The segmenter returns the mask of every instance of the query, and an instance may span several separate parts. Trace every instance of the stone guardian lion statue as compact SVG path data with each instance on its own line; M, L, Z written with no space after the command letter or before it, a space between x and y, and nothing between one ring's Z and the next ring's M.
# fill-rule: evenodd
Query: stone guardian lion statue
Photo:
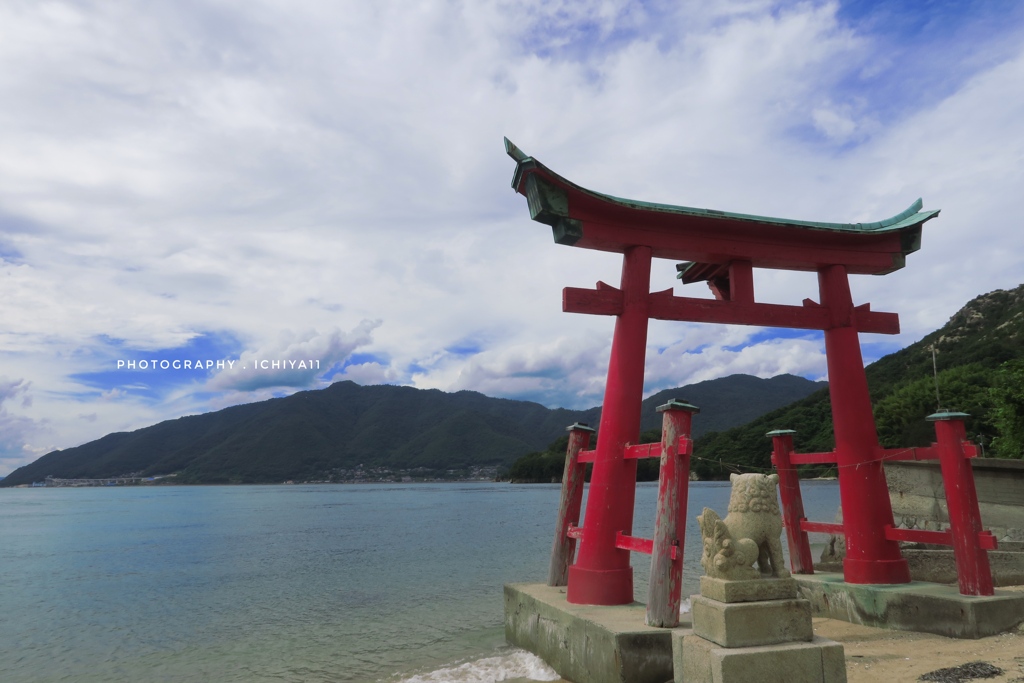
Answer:
M698 518L702 534L704 551L701 562L708 576L731 580L747 580L759 578L786 578L790 576L784 565L781 541L782 522L777 497L778 475L751 474L731 475L732 488L727 517L723 521L711 508L705 508Z

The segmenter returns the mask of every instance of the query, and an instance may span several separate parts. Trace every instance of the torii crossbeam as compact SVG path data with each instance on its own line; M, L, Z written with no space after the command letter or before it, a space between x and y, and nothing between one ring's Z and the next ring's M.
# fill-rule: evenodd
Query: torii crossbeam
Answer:
M648 320L652 319L824 330L847 553L843 573L849 583L894 584L910 581L908 566L894 540L886 539L885 528L894 522L884 476L859 341L858 332L898 334L898 314L871 311L869 304L853 306L847 274L883 275L904 267L906 255L919 249L922 224L938 215L938 210L922 211L920 199L897 216L873 223L827 223L799 221L635 201L594 192L573 184L505 140L506 151L517 163L511 187L526 197L532 219L551 226L555 243L624 254L619 288L599 282L595 289L564 288L563 311L616 316L608 374L587 508L576 562L569 569L567 596L569 603L609 605L631 603L634 591L628 550L616 544L616 536L631 535L637 463L623 454L639 437ZM820 302L805 299L800 307L755 302L752 272L754 267L817 272ZM707 281L716 300L674 296L671 289L650 293L651 262L654 257L686 261L678 267L683 283Z

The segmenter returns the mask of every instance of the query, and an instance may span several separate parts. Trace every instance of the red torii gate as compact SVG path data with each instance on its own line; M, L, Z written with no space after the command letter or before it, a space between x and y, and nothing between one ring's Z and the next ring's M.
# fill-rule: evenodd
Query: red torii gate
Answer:
M898 314L871 311L869 303L854 307L848 283L848 274L886 274L904 267L906 255L919 249L922 224L940 212L921 210L921 200L892 218L872 223L845 224L798 221L627 200L587 190L558 175L505 139L506 152L518 163L511 186L526 197L532 219L552 226L555 243L624 254L619 288L598 281L596 289L564 288L562 311L616 316L605 394L584 525L570 530L580 542L576 563L568 568L567 598L569 603L611 605L633 601L632 569L628 560L632 530L637 456L626 455L639 436L648 319L655 319L824 330L831 400L847 552L844 562L844 580L859 584L896 584L910 582L908 566L890 532L894 521L886 485L858 336L859 332L898 334ZM802 306L755 303L752 272L753 267L817 272L820 302L805 299ZM683 283L706 281L717 298L710 300L675 296L671 289L650 293L651 262L653 257L687 261L678 267Z

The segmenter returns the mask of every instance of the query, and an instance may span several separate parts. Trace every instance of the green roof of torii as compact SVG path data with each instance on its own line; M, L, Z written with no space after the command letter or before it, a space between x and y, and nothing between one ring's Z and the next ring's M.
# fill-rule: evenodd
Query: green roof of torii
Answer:
M621 252L633 245L644 244L651 246L655 257L692 261L697 267L684 281L732 260L750 260L754 267L811 270L830 264L844 264L850 273L883 274L904 267L906 255L920 249L921 224L940 214L938 210L923 211L920 198L904 211L885 220L862 223L843 223L803 221L639 201L595 192L582 187L557 174L505 139L506 152L517 164L511 187L527 197L531 218L551 226L556 243L599 250Z
M682 215L722 218L822 230L852 232L882 232L895 231L920 224L938 215L940 210L921 211L924 202L919 198L901 213L883 220L866 223L842 223L807 221L771 217L632 200L596 192L577 185L555 173L535 159L527 155L508 139L504 138L506 153L517 162L517 168L511 186L518 191L521 180L526 171L535 168L545 169L547 175L555 176L566 184L590 196L624 207Z

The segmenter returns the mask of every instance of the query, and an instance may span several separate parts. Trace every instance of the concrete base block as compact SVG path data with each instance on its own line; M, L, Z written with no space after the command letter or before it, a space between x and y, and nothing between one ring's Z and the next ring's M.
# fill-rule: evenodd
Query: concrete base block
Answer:
M994 596L961 596L956 586L917 582L894 585L863 585L846 583L838 572L795 576L802 597L809 600L814 614L875 627L933 633L954 638L975 639L1001 633L1024 623L1024 593L996 589Z
M665 683L673 678L672 634L692 634L688 619L675 629L656 628L645 625L646 607L640 603L616 606L575 605L566 603L565 587L552 587L542 584L507 584L505 588L505 634L507 642L538 655L562 677L576 683Z
M676 664L674 683L847 683L844 652L840 643L816 637L810 642L790 643L779 645L737 648L724 648L696 635L673 635L673 652Z
M813 637L811 606L807 600L801 599L735 603L729 604L699 596L691 596L693 633L720 646L730 648L740 648L801 641L811 641Z
M793 578L782 578L743 580L728 580L706 576L701 576L700 592L702 596L721 602L728 603L792 599L797 597L797 584Z

